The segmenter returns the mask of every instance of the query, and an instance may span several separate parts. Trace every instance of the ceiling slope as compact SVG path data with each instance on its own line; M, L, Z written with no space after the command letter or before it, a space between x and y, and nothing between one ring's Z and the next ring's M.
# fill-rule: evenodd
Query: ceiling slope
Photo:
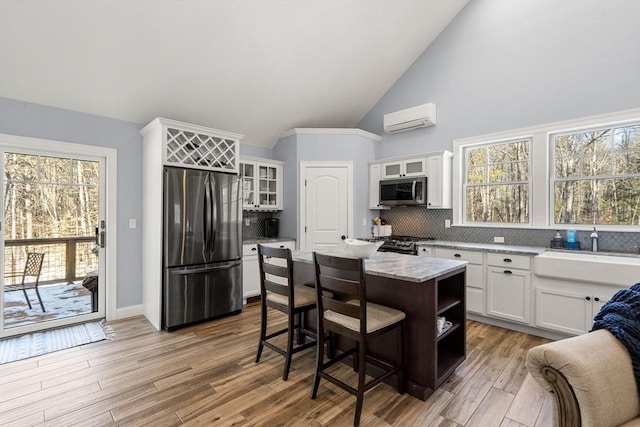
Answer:
M108 0L0 0L0 96L145 124L157 115L247 135L243 143L272 148L283 131L298 127L354 127L465 5L467 0L204 1Z

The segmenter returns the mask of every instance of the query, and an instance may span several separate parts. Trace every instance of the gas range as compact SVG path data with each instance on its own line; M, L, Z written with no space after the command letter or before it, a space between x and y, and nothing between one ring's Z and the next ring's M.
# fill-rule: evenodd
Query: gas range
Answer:
M373 240L379 241L383 240L384 242L382 246L377 250L381 252L391 252L414 255L417 255L417 241L434 240L434 237L397 236L388 236L386 237L381 237Z

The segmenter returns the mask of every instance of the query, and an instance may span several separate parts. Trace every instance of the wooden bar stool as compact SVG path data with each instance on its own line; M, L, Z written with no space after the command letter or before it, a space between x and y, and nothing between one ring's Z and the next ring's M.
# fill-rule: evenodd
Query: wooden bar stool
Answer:
M399 393L404 393L403 358L403 341L405 312L366 301L366 286L363 260L358 258L342 258L319 254L313 253L315 269L318 321L317 335L318 339L316 365L311 395L312 400L316 398L321 377L327 380L356 396L356 404L354 420L354 427L359 425L363 401L364 393L392 375L397 375L397 389ZM370 339L396 329L396 359L395 363L372 358L367 353L367 344ZM357 389L329 374L326 369L351 355L354 359L354 367L358 372L358 380ZM324 339L326 331L351 339L355 344L353 348L338 354L334 349L335 357L329 354L329 360L324 362ZM383 370L382 374L365 383L366 366L367 362Z
M316 308L316 294L312 287L293 283L293 271L290 248L273 248L258 244L258 256L260 276L261 302L261 324L259 340L255 362L259 363L263 348L265 346L285 357L283 380L287 381L293 354L316 345L315 334L301 327L301 313ZM287 327L267 335L267 306L287 314L288 319ZM268 341L287 332L286 349L282 349ZM294 346L294 332L297 332L297 340L298 346ZM307 339L305 344L305 336L312 337Z

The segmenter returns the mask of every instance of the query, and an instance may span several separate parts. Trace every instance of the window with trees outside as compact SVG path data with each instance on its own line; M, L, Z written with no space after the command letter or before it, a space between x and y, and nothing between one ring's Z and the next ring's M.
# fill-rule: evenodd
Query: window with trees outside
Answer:
M95 246L94 231L98 223L100 168L99 162L86 160L19 153L4 152L4 263L5 271L17 271L23 267L28 252L35 250L46 252L47 256L41 278L41 282L66 279L65 266L75 265L74 277L82 277L86 272L98 269L98 258L92 250ZM73 264L69 264L68 256L74 258Z
M552 213L555 224L622 225L640 225L640 122L616 126L606 126L583 131L551 134L550 145L552 158L551 171Z
M526 224L530 222L530 152L531 138L521 138L509 141L492 142L480 145L469 146L464 149L464 156L465 160L463 182L465 223L507 223Z

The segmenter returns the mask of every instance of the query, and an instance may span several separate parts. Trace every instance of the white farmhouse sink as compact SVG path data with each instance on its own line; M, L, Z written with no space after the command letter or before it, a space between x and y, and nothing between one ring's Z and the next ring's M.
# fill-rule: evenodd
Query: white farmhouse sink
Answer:
M534 258L534 271L537 276L551 277L580 282L591 282L628 287L640 281L640 258L580 252L560 252L548 251Z

